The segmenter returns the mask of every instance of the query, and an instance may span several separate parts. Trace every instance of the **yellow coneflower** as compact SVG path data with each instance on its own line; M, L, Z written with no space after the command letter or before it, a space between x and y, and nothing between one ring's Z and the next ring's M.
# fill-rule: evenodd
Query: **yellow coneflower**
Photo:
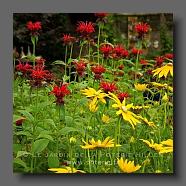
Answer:
M61 168L51 168L47 170L54 172L55 173L61 174L59 173L85 173L85 172L81 170L77 170L77 169L66 166L67 167Z
M164 76L166 79L168 74L170 71L171 76L173 76L173 64L171 63L169 63L165 65L152 71L154 73L153 76L159 75L157 76L160 78Z
M115 147L114 140L115 139L111 139L110 141L110 137L107 137L103 142L100 140L96 141L92 138L89 142L89 143L84 141L83 139L83 143L86 145L82 146L80 146L84 149L91 149L89 150L100 148L110 148ZM118 147L122 145L116 144L116 147Z
M99 100L104 103L106 103L106 100L104 98L108 95L104 93L103 94L102 90L100 90L96 91L96 90L92 88L88 88L88 89L81 90L82 93L83 91L84 96L85 94L87 98L93 98L93 102L97 102L95 101Z
M136 90L141 91L145 91L147 88L147 84L134 84Z
M151 127L155 127L157 126L153 123L155 122L150 121L149 122L147 118L144 118L140 116L138 117L146 124Z
M108 116L104 114L103 113L102 119L103 123L109 123L110 119L109 116Z
M166 84L163 84L155 82L151 82L152 85L158 88L165 88L169 90L171 92L173 92L173 87L169 86L167 85L169 84L164 83Z
M92 112L96 112L98 109L98 101L96 101L95 99L93 100L89 103L89 110Z
M116 112L116 115L120 115L121 114L124 120L128 121L131 125L133 128L134 129L137 124L138 123L142 123L138 120L138 116L129 110L133 107L133 104L128 104L126 105L125 101L127 100L125 99L121 102L113 93L109 93L111 100L112 98L115 102L116 103L111 106L114 108L120 109Z
M117 164L118 162L118 165L123 172L126 173L131 173L135 172L141 168L141 166L140 165L136 165L135 167L134 162L135 161L128 161L127 158L124 162L123 158L119 158L121 159L118 159Z
M159 143L161 144L155 143L154 142L151 138L151 142L147 140L141 139L139 140L141 140L145 143L151 148L159 152L159 154L170 153L168 152L173 152L173 140L169 139L161 142Z

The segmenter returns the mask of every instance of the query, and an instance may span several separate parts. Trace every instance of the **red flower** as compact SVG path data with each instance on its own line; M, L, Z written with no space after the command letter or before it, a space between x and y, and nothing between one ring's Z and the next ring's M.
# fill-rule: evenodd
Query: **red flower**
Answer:
M151 69L148 69L146 72L147 75L153 75L153 73Z
M22 125L26 118L24 117L19 118L21 119L16 120L16 126L22 126Z
M124 74L124 72L123 71L119 71L118 74L118 76L122 77Z
M143 52L143 50L135 48L134 47L131 51L131 53L134 55L138 55L136 54L141 55Z
M117 96L121 103L124 99L125 98L126 98L130 97L128 93L126 92L122 92L117 95L119 96Z
M31 21L30 20L27 24L27 28L31 33L33 35L38 35L38 31L41 30L42 26L41 28L41 22L38 21L34 23Z
M62 41L63 41L65 45L69 45L75 42L76 38L71 36L70 34L63 34Z
M118 59L119 58L126 58L128 55L128 51L121 45L115 45L113 51L113 57Z
M159 56L155 58L155 62L156 62L155 66L158 67L159 67L163 64L164 60L164 56Z
M44 70L44 67L34 66L36 67L32 70L31 75L31 77L35 80L40 80L38 81L43 80L44 80L47 72L49 71Z
M30 72L32 68L32 66L28 64L29 63L24 64L20 62L18 63L20 64L16 65L17 72L18 71L23 73L23 75L26 75L26 73Z
M107 14L109 13L95 13L95 16L99 18L103 18L109 15Z
M113 92L117 90L117 88L115 84L116 83L102 82L100 84L100 88L102 88L105 93L112 92Z
M82 36L86 38L86 37L90 37L88 36L93 33L94 31L95 33L94 24L91 22L86 22L88 21L84 22L80 21L77 26L76 31L80 33L81 35Z
M101 79L102 77L102 73L103 73L107 70L101 65L98 65L91 67L91 70L94 74L94 78L97 79Z
M101 53L103 54L104 58L108 58L110 54L111 54L113 49L110 45L106 44L105 44L101 46L100 49Z
M143 35L146 34L149 32L150 28L150 26L146 23L139 23L135 25L135 30L139 35L141 37L145 36Z
M168 53L164 55L164 57L172 60L173 58L173 54L172 53Z
M86 66L87 66L85 62L81 61L77 62L74 63L74 64L77 72L79 76L83 76L84 74L84 70L85 72Z
M56 99L56 104L60 105L64 105L64 98L65 96L70 94L70 92L67 87L67 84L63 84L62 86L58 87L59 86L54 86L52 91L50 93L54 95L55 95Z
M37 66L42 66L40 67L44 66L46 60L44 58L40 57L38 57L38 59L37 57L35 61L37 64Z
M144 59L141 59L140 62L140 64L145 66L148 65L148 61Z
M122 64L118 66L118 68L119 70L123 70L124 69L124 65Z

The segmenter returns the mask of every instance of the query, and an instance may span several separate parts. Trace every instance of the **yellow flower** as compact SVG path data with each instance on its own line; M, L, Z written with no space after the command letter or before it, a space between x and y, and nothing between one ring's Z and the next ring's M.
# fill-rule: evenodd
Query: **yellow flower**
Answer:
M102 120L104 123L109 123L110 119L109 116L108 116L104 114L103 113Z
M84 140L82 141L86 144L84 146L80 146L84 149L89 149L104 148L110 148L115 146L114 141L114 139L111 139L110 141L110 137L107 137L102 143L101 140L96 141L92 138L89 142L89 143L84 141ZM116 144L116 147L118 147L122 145Z
M165 88L169 90L171 92L173 92L173 87L167 85L166 83L164 84L159 83L155 82L151 82L152 85L159 88Z
M118 165L123 172L126 173L131 173L136 171L140 169L142 167L140 165L136 165L135 167L134 162L135 161L128 161L126 158L125 162L122 157L121 159L117 159L119 160L117 161Z
M136 90L141 91L145 91L147 88L147 84L134 84Z
M151 127L155 127L157 126L153 123L155 122L149 121L148 122L147 118L144 118L140 116L138 117L146 124Z
M166 153L173 152L173 140L172 139L168 139L168 140L163 141L160 143L164 146L163 147L159 152L161 154Z
M69 141L71 142L69 143L76 143L76 138L72 137L71 137Z
M105 99L104 98L108 95L104 93L103 94L102 90L100 90L96 91L96 90L92 88L88 88L88 89L81 90L82 93L83 91L84 96L85 94L87 98L93 98L93 102L97 102L95 101L99 100L104 103L106 103Z
M162 101L167 102L168 102L169 99L166 92L165 94L162 98Z
M77 170L77 169L66 166L67 167L61 168L51 168L47 170L57 173L85 173L85 172L81 170Z
M98 103L95 99L93 100L89 103L89 110L92 112L96 112L98 109L98 105L97 107Z
M139 139L145 143L151 148L157 151L161 151L159 150L163 147L162 146L161 144L154 143L154 142L151 138L151 142L147 140L141 139Z
M160 170L156 170L155 173L162 173L162 171Z
M173 152L173 141L174 140L170 139L160 142L160 144L154 143L154 142L151 138L151 142L148 141L148 140L140 139L150 147L159 152L159 154L170 153L168 152Z
M164 75L165 79L170 71L171 76L173 76L173 64L171 63L169 63L165 65L152 71L154 74L153 76L159 75L159 78L163 77Z
M129 141L130 143L134 143L135 142L135 138L132 136Z
M109 93L111 100L112 98L115 102L116 103L111 106L114 108L120 109L116 112L116 115L120 115L121 114L124 120L128 121L131 125L133 128L134 129L138 122L139 123L141 122L138 120L138 116L132 112L130 111L129 111L133 106L133 104L127 104L126 106L125 102L126 100L125 98L121 104L120 100L112 93Z

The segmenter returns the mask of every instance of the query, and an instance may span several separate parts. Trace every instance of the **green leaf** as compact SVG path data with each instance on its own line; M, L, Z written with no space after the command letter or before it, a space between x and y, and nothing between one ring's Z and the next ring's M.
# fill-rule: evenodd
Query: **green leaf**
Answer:
M38 134L40 135L36 138L38 139L42 138L47 139L51 141L54 141L53 137L51 135L44 133L40 133L42 134Z
M69 58L67 64L71 64L69 63L73 62L73 59L71 58Z
M59 160L58 156L54 153L50 153L48 157L48 167L51 168L58 168L59 166Z
M22 145L20 144L13 144L13 152L17 154L17 152L21 150L22 149Z
M18 135L22 135L30 137L31 135L31 133L27 131L20 131L15 133L18 137Z
M29 155L31 155L31 153L24 151L18 151L17 154L16 158L19 158L23 156L26 157Z
M12 163L17 164L25 168L28 168L25 162L22 160L18 158L17 158L12 161L14 162Z
M49 140L47 139L38 139L40 140L36 140L33 145L32 150L33 153L37 153L41 152L48 146Z
M31 36L31 40L33 45L35 45L35 36Z
M66 135L71 132L77 132L82 134L82 131L79 129L78 129L71 127L64 127L64 128L60 130L60 134L65 135Z
M65 62L60 60L57 60L55 61L51 64L56 65L56 64L59 65L66 65L66 63Z
M42 123L46 123L49 124L55 128L56 128L55 122L51 119L46 119L42 121L44 122Z
M30 122L34 122L34 116L33 118L32 113L31 115L28 111L24 110L20 110L17 112L19 112L25 116L27 120L32 121Z

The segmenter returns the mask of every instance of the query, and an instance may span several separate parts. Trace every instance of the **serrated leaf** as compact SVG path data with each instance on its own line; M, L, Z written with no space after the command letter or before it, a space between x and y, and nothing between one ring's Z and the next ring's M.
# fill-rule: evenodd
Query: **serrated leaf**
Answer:
M40 140L36 140L33 145L32 150L33 153L37 153L41 152L48 146L49 140L47 139L38 139Z

